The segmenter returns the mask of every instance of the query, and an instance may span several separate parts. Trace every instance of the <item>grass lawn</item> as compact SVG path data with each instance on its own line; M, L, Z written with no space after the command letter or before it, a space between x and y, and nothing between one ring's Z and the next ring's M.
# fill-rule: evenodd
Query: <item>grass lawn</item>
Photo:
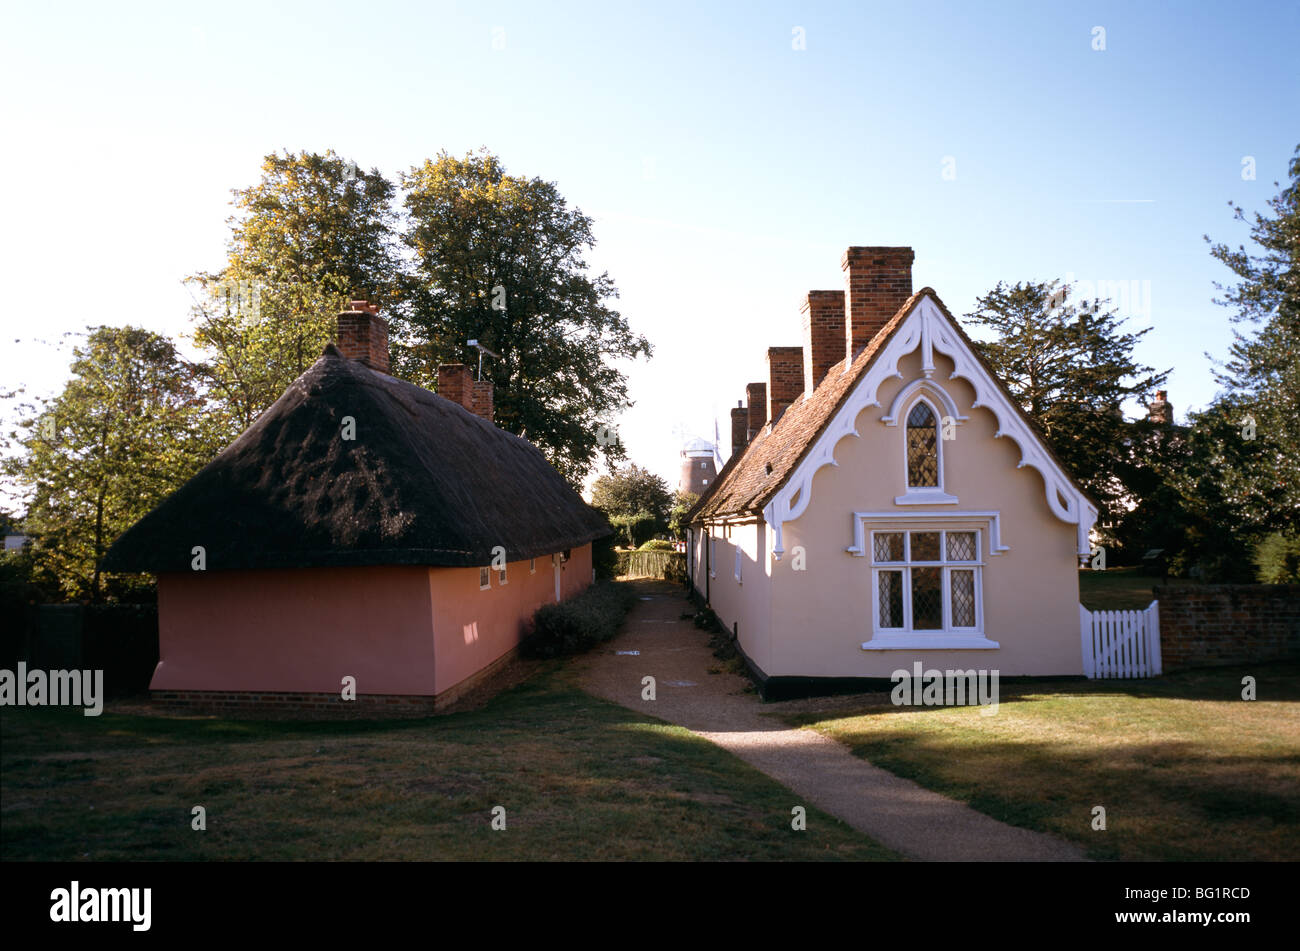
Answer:
M421 720L288 723L105 713L96 719L65 708L4 708L0 720L0 856L5 860L880 860L897 857L874 841L809 806L807 831L791 831L791 807L807 804L748 765L692 734L570 688L555 665L476 711ZM191 830L191 808L205 806L208 831ZM491 810L499 805L506 808L506 831L491 830Z
M1055 834L1083 845L1093 858L1131 860L1300 860L1300 665L1273 665L1185 672L1151 680L1002 684L998 714L981 717L977 708L895 708L885 693L848 712L786 717L846 743L859 756L1008 823ZM1242 676L1257 677L1257 701L1240 700ZM1105 806L1107 830L1092 831L1092 809Z
M1079 571L1079 591L1081 604L1091 611L1146 609L1154 598L1152 589L1161 579L1144 573L1140 567L1122 567L1098 571L1084 569Z

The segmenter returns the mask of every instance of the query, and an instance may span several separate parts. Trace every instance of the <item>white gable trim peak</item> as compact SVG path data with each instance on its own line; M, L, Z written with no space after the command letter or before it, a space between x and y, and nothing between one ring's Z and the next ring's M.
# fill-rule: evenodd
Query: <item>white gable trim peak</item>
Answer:
M957 424L968 418L955 412L956 405L938 383L930 381L935 371L934 354L936 350L951 359L955 367L949 378L967 379L976 393L972 408L988 408L999 423L994 438L1010 437L1022 453L1017 468L1028 466L1037 470L1042 479L1046 502L1054 517L1077 527L1077 551L1081 556L1090 553L1089 533L1097 517L1097 510L1062 469L945 316L931 293L921 297L830 421L809 452L764 509L764 518L774 529L772 554L778 561L783 554L783 525L801 516L811 501L813 477L825 465L838 465L833 453L842 438L860 436L855 421L866 407L879 407L878 390L887 379L903 377L898 367L904 357L920 349L924 378L911 382L897 395L879 422L889 426L898 426L898 413L913 393L921 387L938 398Z

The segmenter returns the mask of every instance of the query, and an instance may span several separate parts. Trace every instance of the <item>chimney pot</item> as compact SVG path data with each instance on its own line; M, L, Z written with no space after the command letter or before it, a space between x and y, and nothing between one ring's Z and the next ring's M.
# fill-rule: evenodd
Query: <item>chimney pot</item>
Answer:
M731 456L737 456L744 450L748 441L748 414L742 401L738 401L738 406L731 409Z
M834 365L843 359L846 346L844 290L817 290L808 292L800 306L804 333L803 362L804 393L809 397Z
M911 268L915 255L911 247L855 247L847 248L842 258L842 268L846 280L845 303L845 343L846 367L912 295L912 279Z
M748 383L746 387L747 409L747 429L746 444L752 441L766 422L767 402L767 384L762 382Z
M437 388L438 395L457 403L466 409L490 422L494 420L494 391L492 382L474 380L472 368L463 364L448 364L438 367Z
M786 408L797 399L804 390L804 362L803 347L773 347L768 349L769 380L767 390L767 419L774 425Z
M378 314L378 307L365 301L351 301L349 309L339 314L337 322L338 349L344 357L356 360L369 368L385 374L390 373L390 367L387 323Z

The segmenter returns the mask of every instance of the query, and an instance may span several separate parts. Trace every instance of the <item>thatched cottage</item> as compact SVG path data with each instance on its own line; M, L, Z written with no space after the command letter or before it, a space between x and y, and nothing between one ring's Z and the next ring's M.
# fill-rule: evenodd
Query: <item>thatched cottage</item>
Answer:
M930 287L912 294L911 247L851 247L842 258L845 289L809 292L803 303L804 346L770 348L768 379L748 385L749 404L732 410L733 455L691 514L690 579L731 632L767 695L813 690L842 681L887 679L902 668L982 668L1010 675L1082 675L1078 575L1079 556L1087 553L1098 508L1069 474Z
M387 328L373 308L359 301L339 318L339 339L262 416L218 457L117 540L103 562L106 570L156 572L158 579L160 658L150 688L159 699L200 705L337 704L352 682L359 706L432 709L448 702L509 658L520 640L522 625L540 605L571 597L592 581L591 541L611 532L605 517L588 506L530 442L493 426L492 384L476 382L463 364L440 367L438 395L389 375Z

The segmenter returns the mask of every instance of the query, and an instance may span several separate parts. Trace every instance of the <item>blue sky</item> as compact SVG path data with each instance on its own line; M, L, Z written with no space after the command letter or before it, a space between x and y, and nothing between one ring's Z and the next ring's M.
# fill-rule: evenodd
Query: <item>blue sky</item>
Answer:
M909 245L915 249L914 286L932 285L957 315L997 282L1064 277L1131 287L1132 327L1153 326L1138 356L1172 375L1168 386L1177 414L1206 405L1216 391L1205 351L1223 357L1232 338L1227 309L1212 305L1213 281L1229 278L1201 237L1241 244L1249 229L1232 221L1228 200L1263 211L1300 137L1300 82L1294 50L1300 31L1298 3L972 3L674 4L212 4L9 6L0 33L3 208L0 272L10 302L4 307L0 380L54 393L66 375L67 353L38 342L93 323L135 323L177 336L189 327L184 275L221 266L231 189L256 182L262 155L277 149L334 151L392 175L439 152L490 148L512 173L544 177L596 221L591 265L616 279L625 316L656 345L655 359L629 367L634 406L620 423L631 457L673 481L683 434L727 435L727 409L765 370L765 347L799 343L798 299L809 288L841 288L840 254L848 244ZM1244 158L1254 158L1256 179L1242 179ZM1094 27L1104 27L1105 50L1095 50Z

